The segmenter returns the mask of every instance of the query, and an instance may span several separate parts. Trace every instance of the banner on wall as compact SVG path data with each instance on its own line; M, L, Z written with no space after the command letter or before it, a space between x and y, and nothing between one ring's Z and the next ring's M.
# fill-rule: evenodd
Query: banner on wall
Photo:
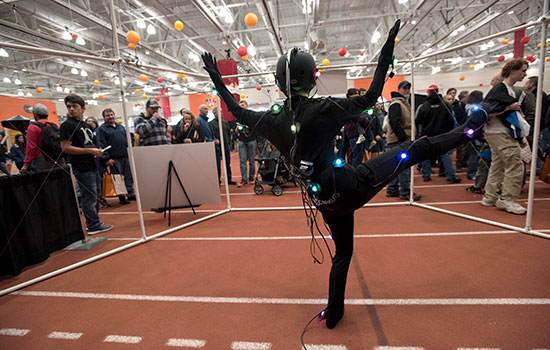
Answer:
M166 97L161 97L162 108L164 116L164 118L168 120L171 116L170 99L169 101L168 93L168 89L166 88L161 88L160 91L161 96L165 96Z

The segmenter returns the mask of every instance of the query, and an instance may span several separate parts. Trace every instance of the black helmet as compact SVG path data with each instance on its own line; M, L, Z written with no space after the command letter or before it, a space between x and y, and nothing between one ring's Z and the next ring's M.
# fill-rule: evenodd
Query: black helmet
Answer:
M294 48L286 54L280 57L277 63L276 72L276 82L280 89L285 95L289 96L287 89L287 67L290 71L290 86L293 91L304 90L308 92L315 86L317 68L314 59L309 53L297 48Z

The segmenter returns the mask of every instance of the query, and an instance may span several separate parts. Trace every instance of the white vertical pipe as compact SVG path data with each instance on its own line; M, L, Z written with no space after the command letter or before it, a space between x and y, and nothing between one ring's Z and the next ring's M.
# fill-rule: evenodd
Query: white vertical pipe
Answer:
M221 96L214 94L216 98L218 110L217 116L218 120L218 124L220 137L220 142L222 157L222 163L224 171L224 179L226 195L227 203L227 209L231 209L231 207L228 183L231 179L228 178L228 172L226 164L225 150L223 130L223 126L221 112L221 100L220 102Z
M539 57L539 66L537 90L535 118L534 124L533 143L530 169L530 173L528 195L527 214L525 227L530 232L532 223L533 203L535 186L538 142L540 135L540 121L542 117L543 80L545 64L545 52L547 37L547 25L545 21L542 21L541 30L541 45ZM550 0L545 0L544 3L543 13L545 17L548 11L548 7Z
M411 62L411 90L410 88L411 93L410 98L411 96L411 104L410 102L411 110L411 141L414 142L415 138L415 106L414 83L414 62ZM410 196L409 200L411 204L414 202L414 167L412 165L410 175Z
M114 0L110 0L111 21L115 54L117 57L117 62L118 74L120 82L120 91L122 99L123 118L128 146L128 151L131 169L133 176L134 188L142 236L142 240L146 238L146 234L143 215L140 198L140 193L138 188L137 175L133 150L133 141L130 134L125 100L125 95L123 82L124 80L122 69L122 62L120 56L120 52L117 31L116 19L114 5Z

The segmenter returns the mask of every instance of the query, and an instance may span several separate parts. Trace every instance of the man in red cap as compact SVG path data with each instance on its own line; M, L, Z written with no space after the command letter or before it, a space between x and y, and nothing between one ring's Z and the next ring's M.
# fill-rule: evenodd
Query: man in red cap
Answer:
M417 131L420 136L424 136L433 137L451 131L455 126L455 121L451 109L438 93L438 85L431 84L427 90L428 95L427 99L419 108L416 118ZM462 180L457 177L453 167L451 158L452 150L443 154L438 157L439 161L443 163L447 180L452 183L457 183ZM431 181L431 162L429 159L422 162L422 174L424 182Z

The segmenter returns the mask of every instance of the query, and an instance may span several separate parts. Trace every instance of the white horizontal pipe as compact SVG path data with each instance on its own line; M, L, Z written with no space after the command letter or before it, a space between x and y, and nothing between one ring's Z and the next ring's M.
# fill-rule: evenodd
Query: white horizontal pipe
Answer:
M8 48L20 51L24 51L37 53L41 53L56 56L62 56L74 58L94 60L103 62L112 63L118 62L115 58L101 57L90 55L82 54L71 52L56 50L44 48L40 48L31 46L15 44L6 42L0 42L0 47Z
M232 208L231 211L267 211L290 210L304 210L304 206L299 206L295 207L254 207ZM368 203L362 206L364 207L371 207L394 206L403 206L410 205L410 202L400 202L378 203Z
M179 230L188 227L217 216L230 212L230 210L229 209L225 209L218 212L199 219L192 221L188 223L184 224L178 226L158 233L147 237L146 240L147 241L153 240L157 238L161 237L165 235Z
M541 237L543 238L550 239L550 235L546 234L536 231L510 225L494 221L473 216L459 213L452 211L435 207L433 206L413 202L412 205L415 206L443 213L450 215L457 216L466 219L483 223L495 226L500 227L519 232Z

